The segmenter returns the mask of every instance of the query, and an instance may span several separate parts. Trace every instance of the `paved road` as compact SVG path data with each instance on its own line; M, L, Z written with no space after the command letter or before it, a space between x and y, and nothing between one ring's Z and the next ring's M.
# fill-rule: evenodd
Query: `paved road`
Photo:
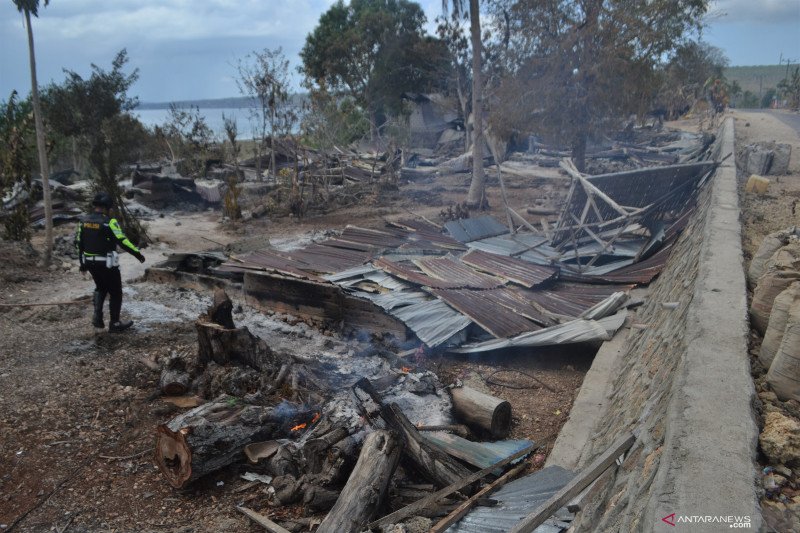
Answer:
M782 122L791 127L800 135L800 114L795 112L779 110L761 109L742 109L741 111L756 113L762 113L769 114L777 118Z

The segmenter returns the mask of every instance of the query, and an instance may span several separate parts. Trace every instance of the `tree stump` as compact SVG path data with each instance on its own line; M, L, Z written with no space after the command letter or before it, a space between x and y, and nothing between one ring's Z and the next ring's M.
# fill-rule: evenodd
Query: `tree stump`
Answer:
M168 423L158 426L154 461L171 485L176 488L182 488L197 479L232 463L240 459L244 446L255 441L285 436L291 423L284 410L238 403L233 397L222 396L216 400L193 409L176 417Z
M212 306L208 307L207 315L209 320L227 329L235 329L235 325L232 318L232 314L233 304L226 292L220 288L216 288L214 293Z
M376 513L385 498L389 482L397 466L403 446L402 441L393 432L383 431L375 431L366 438L355 467L334 506L317 529L317 533L356 533L362 531L364 527Z
M451 388L454 414L469 425L488 432L494 437L500 439L504 438L510 433L512 416L510 403L467 387Z
M245 327L228 329L216 323L204 321L201 317L196 323L199 349L198 356L200 364L204 365L211 361L221 365L225 365L231 362L239 362L260 371L274 370L277 365L277 358L264 341L254 335Z

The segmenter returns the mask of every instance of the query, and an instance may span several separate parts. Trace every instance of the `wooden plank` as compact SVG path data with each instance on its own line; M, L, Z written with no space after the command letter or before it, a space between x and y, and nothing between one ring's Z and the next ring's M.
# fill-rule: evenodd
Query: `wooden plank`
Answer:
M498 489L521 472L528 466L527 462L518 465L493 482L487 485L477 493L464 502L430 529L429 533L440 533L445 531L448 527L456 522L469 512L469 510L477 504L479 500L488 494Z
M492 473L493 471L506 465L532 452L539 447L534 444L498 462L493 465L464 478L459 481L405 507L369 524L370 529L389 524L396 523L425 509L453 493L460 490Z
M243 514L247 516L252 520L263 527L271 533L290 533L289 531L262 515L246 507L240 506L236 506L236 509Z
M585 469L577 475L564 487L527 516L512 529L510 533L531 533L560 508L581 492L615 462L618 457L629 449L636 442L636 437L632 434L628 434L615 442L612 446Z

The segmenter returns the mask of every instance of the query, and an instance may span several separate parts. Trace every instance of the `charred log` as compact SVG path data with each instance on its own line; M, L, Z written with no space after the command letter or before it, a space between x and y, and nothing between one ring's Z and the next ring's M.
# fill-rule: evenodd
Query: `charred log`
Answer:
M403 446L402 441L394 433L386 431L375 431L366 438L354 470L334 506L318 528L317 533L353 533L361 531L379 509L386 495L389 482L397 466Z
M469 425L473 427L490 433L493 437L501 439L506 437L510 433L512 416L510 403L467 387L460 387L451 389L454 410L454 414Z
M287 433L285 416L277 409L236 403L235 399L223 396L215 401L200 406L176 417L168 423L158 426L154 458L155 462L169 483L176 488L183 488L193 481L240 459L244 446L257 440L266 440L274 436L283 436Z

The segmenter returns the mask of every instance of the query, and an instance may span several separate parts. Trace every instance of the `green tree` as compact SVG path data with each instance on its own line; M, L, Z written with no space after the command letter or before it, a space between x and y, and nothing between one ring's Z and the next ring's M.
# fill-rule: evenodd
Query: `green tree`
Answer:
M128 96L127 91L138 78L138 68L128 75L122 70L128 61L127 51L123 49L115 57L109 72L93 64L91 76L87 79L72 71L66 70L66 79L62 84L49 86L44 97L45 111L49 122L57 133L74 139L86 154L91 168L91 176L95 189L105 191L113 197L127 234L134 241L145 242L147 238L144 229L124 206L117 176L122 165L136 159L138 147L143 143L147 134L143 126L130 112L137 105L137 99Z
M39 0L12 0L19 11L24 14L28 40L29 58L31 81L31 91L33 104L39 165L41 175L43 183L43 191L45 218L45 245L43 261L45 266L49 266L51 260L53 244L53 226L51 193L49 183L49 171L44 126L41 109L36 71L36 64L33 33L31 23L31 15L38 17ZM44 0L44 6L49 5L49 0Z
M510 71L498 90L498 100L504 104L492 118L494 128L539 133L570 146L577 167L584 169L587 141L598 136L632 113L643 112L649 108L657 88L656 68L663 57L668 56L700 26L709 0L496 0L495 8L501 16L495 18L508 26L509 42L505 61Z
M388 114L399 112L402 106L401 94L408 91L422 91L438 82L437 76L441 62L446 61L446 53L439 40L425 36L423 26L427 20L419 4L406 0L353 0L347 5L340 0L321 16L318 26L308 36L301 52L302 70L311 84L335 96L346 94L368 112L372 139L376 138Z
M483 166L483 158L484 138L483 131L484 121L482 61L482 47L480 13L479 0L469 0L469 9L470 31L472 54L472 148L472 178L466 202L470 206L479 206L483 198L485 186L485 176ZM455 14L465 13L465 0L443 0L442 4L445 14L451 6Z
M21 102L17 99L17 92L13 91L8 101L0 104L4 111L0 116L0 197L12 192L12 205L4 220L4 235L8 240L30 240L29 211L31 173L35 158L35 143L30 142L30 138L35 136L30 103L25 101Z

